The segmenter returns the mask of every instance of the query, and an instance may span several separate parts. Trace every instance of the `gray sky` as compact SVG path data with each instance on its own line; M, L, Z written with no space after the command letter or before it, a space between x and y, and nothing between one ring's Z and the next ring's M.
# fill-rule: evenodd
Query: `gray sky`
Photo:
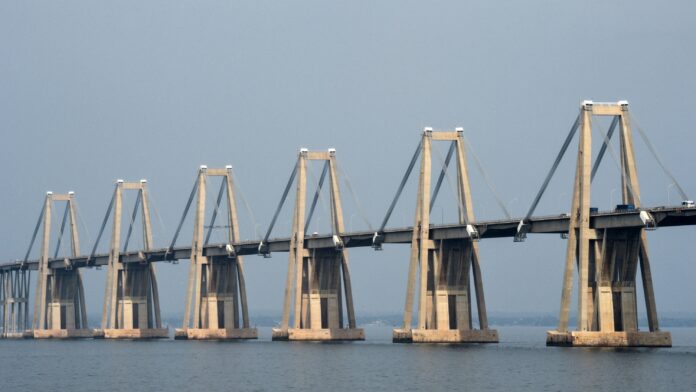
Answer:
M629 100L634 115L691 197L696 198L693 176L696 164L690 152L696 113L695 4L690 1L479 1L410 1L256 2L166 1L0 2L0 172L4 185L0 198L0 260L23 257L46 190L63 193L74 189L88 231L82 230L82 252L88 252L103 216L116 178L149 180L153 203L164 224L154 223L156 246L165 247L171 238L200 164L215 167L233 163L239 183L263 231L267 226L300 148L337 148L339 161L375 227L381 221L424 126L447 129L462 125L508 207L517 217L525 213L576 115L580 100ZM489 311L558 311L565 243L556 236L532 236L522 245L507 239L481 242L484 283ZM696 314L693 298L695 228L660 229L649 234L658 311L682 311ZM393 245L378 253L370 249L350 250L356 308L360 312L402 312L409 247ZM252 312L280 310L288 255L275 253L273 258L247 257L248 296ZM635 142L644 205L678 204L679 197L639 139ZM158 264L163 312L182 313L187 265ZM569 210L575 144L545 196L537 213L554 214ZM617 202L618 169L608 156L593 191L593 204L605 210ZM479 173L471 166L475 211L480 219L502 218ZM86 272L89 314L100 313L106 270ZM409 225L413 219L415 185L412 181L389 226ZM345 211L348 228L366 229L344 186ZM442 209L434 208L433 222L454 220L443 196ZM240 203L243 238L253 238L254 229ZM288 235L288 207L273 235ZM186 225L181 243L189 242L191 226Z

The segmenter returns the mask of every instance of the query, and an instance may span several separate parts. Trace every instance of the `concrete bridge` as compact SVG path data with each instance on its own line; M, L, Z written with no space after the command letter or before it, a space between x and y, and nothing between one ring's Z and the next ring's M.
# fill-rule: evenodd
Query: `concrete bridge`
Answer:
M118 181L97 238L90 254L81 253L76 221L75 194L48 194L30 244L30 250L42 227L41 257L37 260L21 259L0 264L0 323L4 338L166 338L169 332L161 325L155 263L191 259L183 325L175 334L177 339L256 339L257 333L249 321L244 274L244 256L289 252L282 322L273 332L273 340L362 340L365 333L355 325L348 252L351 247L380 247L385 243L412 245L402 327L394 330L394 342L497 343L498 333L488 327L478 245L482 239L508 237L522 243L527 234L556 234L568 238L559 327L547 335L547 344L577 346L671 346L671 335L659 328L648 255L646 231L662 227L696 225L696 208L677 184L685 202L678 206L642 207L633 151L633 136L627 102L595 103L586 100L526 217L477 222L471 200L465 140L462 130L435 132L427 127L381 226L375 231L347 232L344 226L335 150L314 152L302 149L264 240L240 241L235 192L231 167L216 169L202 166L170 247L153 248L147 182ZM579 142L571 213L539 217L533 214L560 161L579 129ZM622 202L616 210L601 212L590 207L590 184L607 150L620 162ZM108 273L101 326L95 330L88 327L80 268L107 266ZM389 218L417 161L421 160L414 226L388 229ZM454 172L457 196L458 225L431 225L430 211L449 169ZM331 233L311 234L306 233L323 187L329 192ZM273 226L294 183L296 195L291 236L272 239ZM611 116L612 123L594 163L591 158L592 116ZM649 331L637 330L636 274L640 267ZM307 165L310 160L325 163L316 191L307 211ZM450 147L433 188L431 150L433 142L447 142ZM50 256L52 210L58 201L66 204L54 255ZM222 178L209 225L205 226L207 183L210 177ZM568 330L570 296L576 268L579 287L577 330ZM124 191L138 194L125 239L121 239ZM174 246L190 209L194 216L192 245ZM143 249L128 250L136 216L140 216ZM217 218L222 219L227 241L219 244L208 243ZM111 219L110 252L97 255L96 250ZM66 226L71 248L70 257L57 257ZM29 316L31 271L37 271L32 320ZM610 139L619 130L619 157L613 150ZM473 309L477 310L479 326L473 326ZM418 320L412 322L415 305Z

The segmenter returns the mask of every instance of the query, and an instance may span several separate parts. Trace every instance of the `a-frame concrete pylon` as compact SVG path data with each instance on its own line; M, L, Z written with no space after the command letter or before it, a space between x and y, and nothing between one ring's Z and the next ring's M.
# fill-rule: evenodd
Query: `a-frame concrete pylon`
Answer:
M637 175L628 105L624 100L614 103L596 103L584 101L580 110L580 136L570 220L560 315L558 329L547 333L547 345L582 346L671 346L671 334L659 330L648 252L645 228L615 229L592 229L590 212L592 120L593 116L611 116L618 121L620 132L620 158L622 205L640 209L640 191ZM638 331L636 291L636 273L640 266L649 327L649 331ZM576 331L568 331L568 324L574 265L578 268L578 323ZM640 211L646 222L653 221L646 211Z
M71 258L80 256L80 249L79 236L77 228L77 215L74 192L66 194L55 194L48 192L46 196L41 218L43 229L42 245L38 268L33 320L33 338L87 338L93 336L93 330L88 329L84 289L80 269L73 269L70 258L65 258L63 262L63 268L53 268L49 265L52 212L56 201L64 201L66 205L61 224L59 237L54 258L58 256L58 252L66 224L69 228L70 238Z
M122 263L120 259L123 190L132 190L138 193L131 221L133 222L140 206L144 251L150 251L152 244L152 236L147 181L128 182L118 179L112 201L113 212L112 233L108 264L108 274L106 283L102 321L102 330L105 338L126 339L168 338L168 330L161 325L158 291L154 265L147 260L144 253L140 253L141 263ZM128 231L127 243L131 233L132 225Z
M470 342L489 343L499 342L497 332L488 328L480 265L476 230L471 224L474 218L466 159L463 131L460 127L453 132L433 132L431 128L424 128L421 145L421 163L415 220L413 230L405 309L402 329L393 330L393 342L437 342L460 343ZM433 141L450 141L456 153L456 180L460 224L466 224L468 237L460 239L430 239L431 185L431 154ZM473 329L470 278L471 273L473 278L480 329ZM416 329L412 327L412 313L416 289L418 293L418 317Z
M234 249L231 244L239 241L239 230L234 185L231 165L219 170L201 166L197 178L197 201L188 285L183 328L176 330L176 339L257 339L257 330L250 327L244 275L243 258L235 254ZM227 217L224 222L227 229L227 256L205 256L204 249L214 225L224 192L226 196ZM222 177L222 182L208 232L205 238L205 206L208 177Z
M318 341L341 340L364 340L364 331L356 326L348 259L348 252L343 245L341 235L344 231L343 214L336 163L335 150L331 149L325 152L311 152L303 148L299 154L296 171L297 175L297 189L292 231L282 320L280 328L274 329L272 333L273 340L309 340ZM331 218L333 246L329 248L306 249L305 245L306 217L306 190L307 161L326 161L330 185ZM289 326L291 305L294 311L292 328ZM347 313L347 326L344 320L344 305ZM342 294L342 285L346 292Z

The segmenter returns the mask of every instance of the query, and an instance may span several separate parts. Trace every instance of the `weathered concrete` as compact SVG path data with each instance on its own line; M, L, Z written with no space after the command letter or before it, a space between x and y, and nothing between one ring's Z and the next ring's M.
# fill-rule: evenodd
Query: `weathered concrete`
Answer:
M417 329L393 329L393 342L396 343L499 343L498 334L496 330L489 329L483 330L439 330Z
M652 332L610 332L588 331L572 331L566 332L548 331L546 343L549 346L586 347L672 347L671 333L662 331Z
M297 173L297 188L284 299L283 314L279 329L273 331L273 340L364 340L364 331L356 328L355 316L349 266L348 252L340 235L345 232L335 155L335 150L330 149L326 152L312 152L302 149L299 154L295 173ZM317 202L322 185L327 173L329 177L332 233L332 247L311 250L305 247L305 235ZM324 168L312 204L309 214L306 214L307 162L313 160L324 161ZM291 308L293 315L292 329L290 327L290 318ZM348 322L344 323L344 308Z
M2 334L2 338L9 339L29 339L33 338L33 334L31 330L26 330L28 331L20 332L7 332Z
M121 226L124 190L132 190L138 192L131 223L137 214L139 204L142 221L143 246L146 251L150 249L152 242L152 234L147 186L147 180L142 180L137 183L129 183L119 179L107 214L108 217L113 206L113 225L103 311L101 324L104 338L124 339L159 338L167 337L167 329L162 328L156 275L154 264L148 262L143 252L139 252L141 263L133 264L125 264L121 262ZM125 249L130 238L132 226L129 227L124 246Z
M33 337L36 339L68 339L89 338L93 338L95 335L95 330L91 329L83 328L78 329L60 329L38 330L33 330Z
M574 187L571 209L558 330L547 335L547 345L582 346L607 346L612 347L635 346L663 347L671 345L671 334L659 330L647 243L646 228L653 228L656 224L652 216L645 211L641 211L642 226L631 228L607 228L599 230L591 227L591 183L599 162L599 158L592 165L592 120L594 116L612 116L613 120L599 155L603 153L614 129L619 125L621 160L621 203L640 209L640 191L633 148L633 141L627 102L607 103L596 104L590 101L584 101L573 129L580 128ZM640 267L649 332L638 332L638 318L636 292L636 275ZM568 332L574 269L578 270L577 331Z
M152 339L169 338L168 328L147 328L145 329L111 329L97 330L95 333L95 337L101 337L109 339Z
M354 341L365 340L364 330L359 328L352 328L348 329L344 328L322 329L306 329L292 328L287 330L274 328L272 331L272 340L277 341Z
M176 329L175 334L175 340L225 340L248 339L258 339L258 333L256 328L240 328L236 329L232 328L228 329L211 329L207 328L203 329L197 328L191 328L187 329Z
M200 166L196 182L197 199L191 250L191 257L183 324L183 328L175 335L179 339L256 339L256 330L250 328L244 274L243 258L234 253L234 248L230 245L225 246L226 254L221 256L208 256L204 254L204 249L212 232L224 194L228 195L225 202L227 213L222 225L227 227L226 238L229 244L236 242L240 235L237 214L235 191L232 175L232 165L217 169ZM206 235L205 226L207 183L211 176L222 177L221 187ZM188 206L184 213L184 218L188 213ZM182 220L176 232L181 229Z
M421 143L421 165L415 217L411 242L411 250L404 315L402 328L393 331L394 342L497 342L497 332L488 329L487 317L478 248L478 232L470 224L474 218L462 129L458 128L455 132L433 132L431 128L425 128ZM467 226L467 238L430 239L430 211L447 169L450 158L456 155L456 164L459 223ZM431 201L431 153L433 141L449 141L451 145ZM472 291L475 295L480 330L474 330L472 324ZM411 329L415 296L418 292L417 315L417 329ZM471 285L473 275L473 291Z
M39 224L43 225L43 237L36 284L33 320L33 336L37 338L71 338L92 337L92 330L88 330L84 290L82 282L81 270L73 268L68 258L64 260L63 269L51 269L49 263L49 249L51 234L51 222L53 206L56 201L65 201L66 205L54 255L58 255L63 235L63 229L69 221L71 258L79 257L80 250L74 192L66 194L55 194L47 192L40 220L37 224L35 232L38 232Z

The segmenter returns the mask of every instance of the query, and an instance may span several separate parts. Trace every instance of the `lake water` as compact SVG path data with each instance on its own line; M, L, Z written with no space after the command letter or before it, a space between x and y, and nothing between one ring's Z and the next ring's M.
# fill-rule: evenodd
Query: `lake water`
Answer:
M415 391L419 390L566 391L612 391L621 390L644 391L696 391L696 328L671 328L674 347L667 349L606 349L546 347L544 327L498 327L501 343L491 345L459 345L391 344L391 327L366 327L367 341L350 343L270 342L270 328L259 328L259 341L233 342L159 340L143 341L78 340L72 341L0 340L0 391L141 391L279 391Z

